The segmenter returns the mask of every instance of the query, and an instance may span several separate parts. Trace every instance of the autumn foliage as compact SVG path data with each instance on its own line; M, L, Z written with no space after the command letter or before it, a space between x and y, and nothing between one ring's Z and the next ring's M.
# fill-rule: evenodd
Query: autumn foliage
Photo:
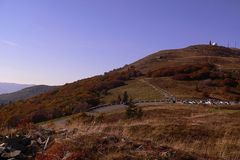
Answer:
M48 93L37 96L28 100L11 104L3 109L1 113L2 121L7 125L11 127L15 126L24 118L28 118L32 122L36 123L60 117L69 115L83 111L85 111L89 108L97 105L101 103L100 98L107 94L110 89L125 85L125 81L135 78L142 75L141 72L136 70L135 67L130 67L121 71L120 69L108 72L103 75L96 76L91 78L80 80L70 84L66 84L58 89Z

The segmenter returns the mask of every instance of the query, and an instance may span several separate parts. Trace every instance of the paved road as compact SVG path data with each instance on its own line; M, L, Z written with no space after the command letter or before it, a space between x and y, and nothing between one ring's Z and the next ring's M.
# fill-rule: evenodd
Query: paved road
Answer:
M117 104L119 105L112 105L106 106L99 108L94 109L88 112L93 113L97 113L106 112L104 113L108 112L111 112L117 110L126 108L128 106L121 104Z
M117 104L119 105L110 105L97 108L97 107L88 111L87 113L86 111L87 114L92 115L99 113L104 113L111 112L123 109L124 109L128 106L121 104ZM49 121L48 122L41 125L41 126L45 127L49 126L47 125L51 123L57 128L65 128L65 126L68 120L70 120L74 115L70 116L64 117L61 118Z
M128 106L121 104L117 104L119 105L108 105L96 107L93 108L87 112L86 113L91 115L92 114L102 113L106 113L115 111L123 109L124 109ZM67 120L72 119L70 118L74 115L66 117L63 117L59 119L53 120L46 123L42 124L43 127L47 127L50 122L51 122L58 128L64 128L67 121ZM169 104L170 102L169 103L165 102L139 102L141 103L136 103L137 106L151 106L163 104ZM239 103L235 103L237 104L228 104L231 105L239 105ZM184 104L181 102L177 102L175 103ZM185 103L188 104L192 105L192 103ZM195 104L196 106L199 104Z

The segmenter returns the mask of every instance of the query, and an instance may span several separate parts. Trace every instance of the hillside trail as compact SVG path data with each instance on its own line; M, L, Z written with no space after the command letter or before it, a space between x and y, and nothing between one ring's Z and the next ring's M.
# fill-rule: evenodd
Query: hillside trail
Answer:
M176 97L167 91L159 87L154 85L145 79L143 77L142 79L138 79L140 82L145 84L149 86L155 90L156 91L162 94L162 96L163 94L165 98L167 98L172 99L170 98Z

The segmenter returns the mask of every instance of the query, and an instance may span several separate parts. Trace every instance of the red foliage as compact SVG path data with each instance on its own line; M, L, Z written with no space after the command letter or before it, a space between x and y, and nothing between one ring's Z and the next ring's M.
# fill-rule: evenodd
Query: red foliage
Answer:
M125 85L125 81L142 75L140 71L138 71L133 67L128 68L124 68L106 73L103 75L97 76L90 78L83 79L70 84L66 84L54 91L37 96L18 104L13 104L16 106L5 107L8 108L5 113L8 114L8 110L9 111L13 110L13 115L17 115L15 116L9 115L4 119L0 122L4 121L10 126L16 126L21 119L23 117L31 115L31 122L36 123L59 117L73 114L81 111L85 111L90 107L98 105L100 101L102 95L107 94L108 90L124 85ZM21 117L17 116L19 115L18 109L21 111Z
M52 146L45 152L43 153L45 154L40 154L36 156L35 160L54 160L63 159L64 157L65 151L66 153L66 147L62 144L58 143L54 143L56 144L52 144L54 145Z
M192 80L190 75L186 74L178 74L174 76L173 75L173 79L178 80Z
M19 124L19 120L20 122L22 117L16 115L11 117L7 120L6 124L7 122L8 127L15 127Z
M34 123L36 123L48 120L49 118L49 112L48 112L45 110L41 109L39 110L34 113L33 113L31 121Z
M179 76L180 80L181 78L186 79L190 79L185 75L188 74L194 73L201 70L212 70L216 67L214 65L210 64L197 64L195 65L185 65L174 67L168 67L157 69L159 70L151 71L147 74L152 77L163 77L174 76L178 74L182 74L183 75ZM193 75L192 76L194 79L194 76L202 77L204 76L203 74L205 73L198 73L198 75Z

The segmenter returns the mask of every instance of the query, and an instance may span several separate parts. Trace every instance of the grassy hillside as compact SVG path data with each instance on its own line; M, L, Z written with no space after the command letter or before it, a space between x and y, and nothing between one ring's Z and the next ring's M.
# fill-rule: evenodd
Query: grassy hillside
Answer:
M0 104L6 104L18 101L19 100L25 100L27 99L38 95L44 93L51 91L53 91L53 90L58 88L54 86L39 85L37 86L29 87L13 93L5 94L0 95Z
M113 100L117 100L118 96L123 94L126 90L130 96L133 100L151 100L158 99L156 100L163 99L164 97L164 95L159 92L155 90L150 86L141 81L142 78L139 78L134 80L128 81L127 80L126 85L122 86L109 90L108 94L105 96L104 97L102 100L107 103L111 103L115 101Z
M144 79L150 84L157 88L165 90L179 99L188 98L214 98L224 100L234 100L239 101L240 97L240 49L232 49L219 46L197 45L181 49L161 51L150 55L128 66L133 66L138 70L145 74ZM150 87L146 84L141 84L140 87L129 85L129 87L123 86L116 89L110 90L110 94L104 99L109 102L121 92L128 91L132 93L135 100L139 97L144 100L153 100L161 97L157 96L148 96L149 90L146 90L146 94L139 96L135 94L144 87ZM129 82L132 84L139 84L139 80ZM156 91L152 89L153 92Z
M240 50L232 49L219 46L199 45L194 45L196 46L191 46L186 48L173 50L166 50L157 52L146 57L132 64L133 65L139 70L145 73L149 72L147 71L155 70L159 68L168 67L174 67L187 64L199 64L208 62L209 63L213 63L220 67L221 69L226 70L238 70L239 72L240 66L240 58L239 60L240 54Z
M134 99L159 99L166 98L169 94L180 98L214 98L228 100L240 100L240 51L236 49L232 49L219 46L197 45L181 49L161 51L146 57L134 63L101 75L67 84L51 92L34 97L22 102L15 103L1 109L0 114L0 120L2 125L9 125L14 126L21 120L37 122L59 117L73 114L78 112L83 111L92 106L116 100L117 96L123 92L128 91L130 96Z
M92 106L98 105L102 97L106 95L108 90L124 85L125 85L125 81L132 79L141 75L141 73L137 71L133 68L130 68L126 71L113 71L106 73L103 75L93 77L74 82L74 83L67 84L58 88L53 91L28 99L24 101L19 101L15 103L11 104L0 109L0 119L1 125L6 126L4 125L14 126L18 125L20 121L30 121L35 123L64 116L69 115L83 111L87 109Z

